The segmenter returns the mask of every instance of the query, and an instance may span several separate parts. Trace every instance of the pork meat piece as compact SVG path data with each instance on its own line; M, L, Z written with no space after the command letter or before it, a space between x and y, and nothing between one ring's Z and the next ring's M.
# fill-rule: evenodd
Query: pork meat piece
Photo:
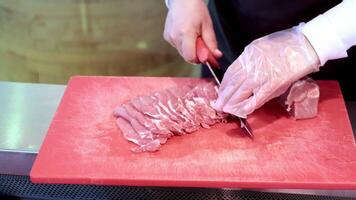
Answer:
M125 109L125 105L118 107L115 111L115 115L124 119L129 122L132 127L138 134L140 138L145 139L153 139L153 133L146 128L134 117Z
M156 92L153 94L157 100L158 101L160 101L160 106L165 110L167 114L172 120L177 122L183 128L186 133L190 133L195 131L198 130L199 125L194 124L194 122L190 119L190 115L186 116L187 112L188 112L180 103L177 98L172 95L168 90L163 90L165 91Z
M215 111L212 106L217 98L218 97L217 94L218 89L216 85L212 83L207 83L209 84L203 84L199 85L192 90L199 99L195 99L200 102L203 101L205 102L205 107L204 111L206 115L210 117L210 119L215 120L213 121L217 122L227 117L227 115L220 112L220 113Z
M160 140L156 139L152 140L148 139L142 139L137 133L128 121L120 117L116 119L117 125L122 132L125 139L134 143L138 145L138 147L136 147L132 148L132 151L137 152L147 151L152 152L156 151L160 148L161 144Z
M195 114L195 119L200 123L203 128L210 128L210 126L215 124L215 120L210 117L209 114L210 106L208 105L202 97L197 96L196 91L196 87L195 87L184 96L186 106L190 112Z
M127 121L132 121L130 120L135 119L151 133L148 137L155 139L160 139L161 143L165 143L166 141L167 140L163 138L168 138L172 136L172 134L166 127L162 127L158 128L154 122L150 119L146 117L132 106L131 102L126 103L114 110L114 116L121 117L122 117L129 120ZM137 123L134 121L130 123L132 124L132 125ZM139 125L134 125L137 126Z
M212 106L215 101L217 97L217 93L218 89L216 85L211 82L207 83L199 84L188 92L184 97L186 99L195 101L194 102L194 104L189 103L187 106L193 105L191 106L195 107L191 110L195 110L196 115L200 116L196 119L201 122L201 124L204 128L208 128L216 123L221 122L226 122L225 120L228 115L224 113L220 112L216 112L212 107ZM203 122L200 121L203 120Z
M151 107L152 105L161 113L159 114L165 117L165 119L166 119L170 121L171 123L170 125L174 134L181 135L185 134L185 133L182 126L183 126L182 122L177 115L176 115L172 112L171 112L166 103L168 97L162 92L155 92L148 96L146 97L150 99L145 99L151 102Z
M159 149L161 145L159 144L162 144L161 141L157 140L152 140L146 143L139 144L139 147L136 147L132 148L132 151L137 153L144 152L154 152L158 150L159 150Z
M200 125L204 128L210 128L210 127L213 123L198 110L201 110L202 105L200 104L197 105L197 102L192 98L197 98L196 94L192 91L195 87L183 86L177 90L175 87L175 89L171 88L170 92L183 102L183 106L185 107L192 118L192 120L195 124L199 124Z
M209 101L209 104L212 109L214 104L215 104L216 100L218 97L218 87L214 84L211 81L210 83L202 86L200 91L200 95L205 97L206 101ZM228 114L220 111L217 111L216 114L220 122L226 123L227 121Z
M319 87L315 81L308 77L303 79L299 80L292 84L290 88L282 95L279 97L278 101L284 106L291 116L297 119L304 119L313 118L317 116L318 110L318 105L320 94Z
M186 101L184 97L192 88L187 86L182 86L178 91L177 88L171 88L167 90L174 98L175 96L176 101L172 101L172 103L176 103L172 105L176 110L179 113L183 116L187 118L192 124L192 129L190 132L195 131L193 130L198 130L200 126L200 122L196 119L195 112L191 113L193 112L189 111L186 105Z
M122 132L125 139L132 142L136 144L139 144L142 138L139 136L137 132L136 132L128 121L120 117L116 119L117 125Z
M173 121L166 115L162 113L160 108L158 105L154 105L154 100L148 96L141 96L131 101L133 106L139 111L141 112L150 118L155 125L160 129L168 129L172 134L173 136L173 133L179 133L182 131L178 124Z
M138 145L137 148L131 149L135 152L150 151L155 151L159 149L161 144L165 144L168 139L174 135L181 135L197 131L200 127L207 128L219 122L223 122L227 115L223 115L215 111L211 106L217 97L217 87L211 83L205 83L194 86L186 85L181 87L171 88L161 91L154 92L149 95L137 97L121 105L114 110L114 116L117 117L117 124L126 139Z

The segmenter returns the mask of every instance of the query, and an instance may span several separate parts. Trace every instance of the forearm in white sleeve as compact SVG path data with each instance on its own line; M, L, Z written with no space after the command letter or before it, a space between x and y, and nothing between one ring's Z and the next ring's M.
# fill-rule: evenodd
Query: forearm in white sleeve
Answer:
M165 0L166 7L169 8L169 0Z
M344 1L331 9L325 13L318 16L312 20L303 25L301 29L303 33L310 42L318 55L320 60L320 64L323 65L329 60L347 57L347 50L352 46L356 45L356 0L344 0Z

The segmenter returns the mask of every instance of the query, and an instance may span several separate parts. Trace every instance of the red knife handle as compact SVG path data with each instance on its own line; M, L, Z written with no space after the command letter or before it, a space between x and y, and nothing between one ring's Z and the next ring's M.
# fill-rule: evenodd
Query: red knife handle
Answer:
M218 62L212 53L206 45L201 37L199 36L196 41L196 47L197 57L199 61L199 62L204 63L208 62L213 68L219 68L219 64Z

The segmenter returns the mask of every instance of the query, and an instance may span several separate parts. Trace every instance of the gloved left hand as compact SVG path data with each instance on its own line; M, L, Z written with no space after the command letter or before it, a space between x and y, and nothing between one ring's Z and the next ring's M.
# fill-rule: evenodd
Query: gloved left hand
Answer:
M312 72L318 71L320 66L320 61L315 51L307 39L299 29L299 27L294 28L274 33L256 40L247 46L242 54L230 65L225 74L218 92L218 98L213 107L218 111L223 111L239 117L245 118L255 110L271 99L279 96L285 92L292 83Z

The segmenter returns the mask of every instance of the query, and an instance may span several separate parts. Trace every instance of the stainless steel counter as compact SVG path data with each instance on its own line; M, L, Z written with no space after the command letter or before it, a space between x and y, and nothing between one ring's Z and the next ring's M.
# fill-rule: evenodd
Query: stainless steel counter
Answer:
M53 116L63 94L65 89L65 85L35 84L5 82L0 82L0 174L28 175L35 157L39 150Z
M36 84L0 82L0 174L21 175L28 175L33 162L38 152L47 130L53 116L63 94L65 89L65 85ZM273 192L283 192L303 194L313 194L343 196L351 196L356 197L356 191L330 191L300 190L267 190ZM353 125L354 134L356 129L356 102L346 102L349 113L350 119Z
M26 152L37 153L44 138L46 132L65 89L64 85L32 84L0 82L0 104L1 108L0 115L0 149L7 151Z

